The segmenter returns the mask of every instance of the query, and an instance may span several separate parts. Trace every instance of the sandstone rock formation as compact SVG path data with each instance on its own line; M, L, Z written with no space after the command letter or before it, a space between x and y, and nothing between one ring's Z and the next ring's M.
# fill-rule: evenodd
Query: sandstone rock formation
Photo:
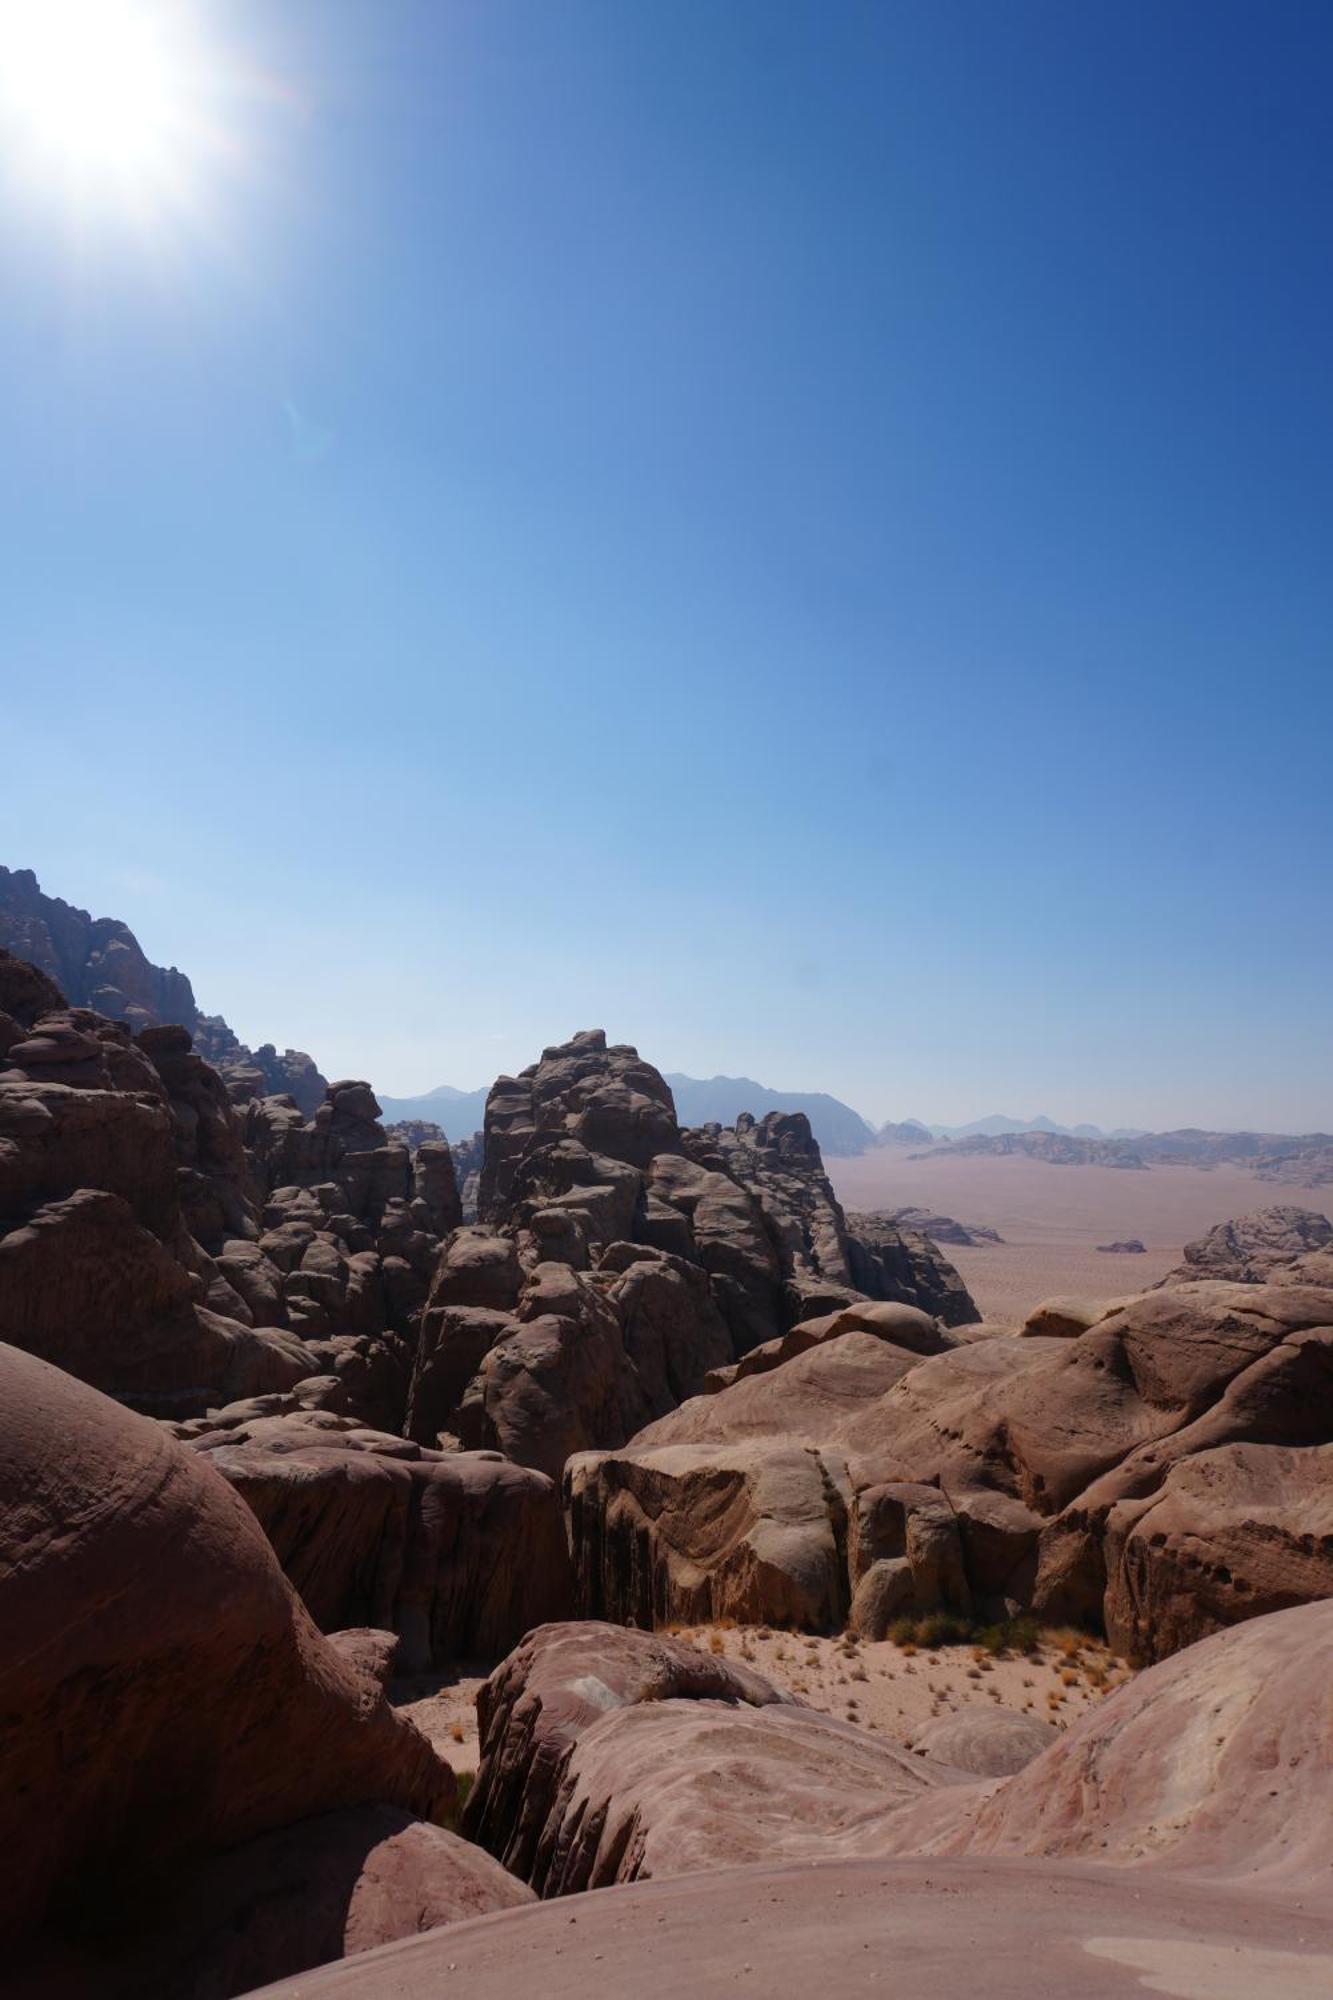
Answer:
M599 1030L552 1048L520 1078L500 1078L488 1102L478 1222L460 1229L442 1253L424 1314L408 1403L407 1431L424 1444L443 1437L494 1449L555 1474L576 1450L619 1446L748 1353L781 1339L797 1322L856 1303L864 1294L914 1303L919 1290L950 1294L950 1310L960 1310L961 1282L931 1245L895 1271L850 1238L804 1116L777 1112L727 1128L680 1129L665 1080L630 1047L610 1047ZM853 1281L858 1256L864 1283Z
M1101 1305L1048 1301L1024 1330L1027 1337L957 1341L930 1355L860 1331L780 1342L756 1372L725 1371L723 1385L656 1421L621 1450L576 1461L566 1487L580 1606L640 1618L686 1617L735 1597L756 1617L788 1617L801 1594L778 1565L758 1570L748 1550L754 1523L765 1515L752 1499L764 1457L798 1444L825 1466L846 1466L826 1484L838 1506L806 1496L802 1532L838 1549L846 1581L832 1596L804 1597L815 1624L846 1603L855 1629L877 1639L897 1615L939 1609L988 1621L1031 1609L1048 1619L1087 1622L1139 1657L1155 1657L1235 1620L1333 1591L1333 1543L1327 1538L1325 1448L1333 1442L1333 1289L1303 1283L1250 1285L1192 1282ZM718 1502L719 1448L745 1444L745 1464L729 1468L728 1504Z
M284 1578L252 1514L228 1486L165 1431L31 1355L0 1346L4 1447L0 1454L0 1812L6 1863L0 1894L0 1934L11 1946L42 1926L147 1923L166 1886L207 1857L324 1812L377 1801L426 1819L441 1817L454 1798L453 1776L421 1736L386 1707L378 1688L321 1637Z
M288 1399L270 1398L177 1427L183 1438L245 1499L314 1620L327 1632L363 1625L398 1634L398 1670L415 1673L459 1657L494 1658L508 1652L532 1626L567 1614L572 1600L558 1489L542 1475L486 1453L441 1453L367 1428L329 1410L265 1410Z
M1164 1281L1171 1286L1206 1278L1242 1283L1263 1283L1292 1271L1306 1257L1333 1247L1333 1225L1323 1213L1289 1206L1276 1206L1218 1224L1204 1237L1185 1246L1183 1261Z
M644 2000L726 2000L748 1988L789 2000L816 1993L828 2000L850 2000L894 1976L881 1969L910 1966L913 1989L937 2000L975 2000L980 1966L994 2000L1142 2000L1146 1990L1217 1999L1223 1972L1236 1994L1272 2000L1313 2000L1333 1973L1333 1922L1318 1908L1294 1916L1285 1903L1201 1881L1056 1862L930 1859L757 1866L651 1881L493 1917L365 1955L354 1966L356 2000L433 2000L452 1983L474 2000L509 2000L535 1968L547 2000L585 2000L589 1993L644 1995ZM272 2000L339 2000L353 1990L348 1969L334 1966L275 1987Z
M761 1676L672 1641L597 1623L547 1627L535 1633L494 1673L479 1698L483 1761L464 1816L467 1830L546 1897L622 1882L778 1857L805 1860L864 1850L864 1823L961 1776L838 1720L782 1698Z

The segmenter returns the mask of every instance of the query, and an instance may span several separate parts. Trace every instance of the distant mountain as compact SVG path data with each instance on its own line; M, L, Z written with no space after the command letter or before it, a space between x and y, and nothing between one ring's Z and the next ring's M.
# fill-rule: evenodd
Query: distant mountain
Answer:
M808 1118L815 1138L824 1154L846 1157L861 1154L875 1143L876 1133L864 1118L845 1103L824 1092L779 1092L746 1077L717 1076L703 1081L680 1073L668 1073L665 1078L672 1090L680 1123L689 1126L713 1123L732 1126L740 1113L749 1112L758 1117L770 1111L803 1112Z
M466 1092L449 1085L442 1085L422 1095L399 1098L376 1092L384 1120L389 1123L428 1121L439 1125L451 1142L457 1143L469 1137L482 1127L488 1088Z
M1131 1139L1143 1136L1142 1128L1118 1128L1110 1134L1095 1124L1082 1123L1072 1127L1060 1124L1043 1115L1026 1120L996 1114L959 1126L930 1125L933 1137L954 1140L1036 1133L1098 1141L1108 1139Z
M665 1077L672 1090L680 1123L686 1127L714 1123L733 1126L739 1113L749 1112L758 1117L772 1110L806 1113L821 1151L832 1156L849 1156L865 1152L877 1139L872 1127L848 1105L826 1093L778 1092L750 1078L721 1076L701 1080L679 1072ZM485 1089L467 1092L443 1084L424 1094L400 1098L377 1093L386 1122L429 1120L440 1125L451 1142L459 1142L481 1127L488 1093ZM929 1134L922 1130L921 1139L928 1142Z

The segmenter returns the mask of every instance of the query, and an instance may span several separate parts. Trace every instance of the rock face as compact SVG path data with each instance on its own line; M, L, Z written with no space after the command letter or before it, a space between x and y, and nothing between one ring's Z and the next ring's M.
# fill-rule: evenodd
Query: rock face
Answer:
M575 1570L576 1603L581 1614L656 1627L674 1621L702 1622L726 1617L748 1622L788 1622L819 1631L841 1628L847 1611L846 1522L851 1495L845 1463L835 1455L783 1440L708 1447L650 1446L614 1454L589 1453L571 1459L564 1472L564 1491Z
M189 1230L189 1222L231 1216L244 1223L245 1164L210 1072L184 1074L189 1051L165 1054L176 1096L148 1051L135 1043L126 1027L79 1007L41 1015L0 1060L0 1337L53 1361L132 1405L167 1416L186 1415L212 1401L283 1389L312 1372L312 1357L287 1331L254 1331L251 1313Z
M970 1804L956 1832L941 1843L943 1851L1086 1858L1213 1876L1273 1889L1325 1888L1333 1861L1333 1820L1327 1810L1333 1776L1333 1696L1326 1667L1333 1650L1333 1602L1324 1601L1261 1618L1205 1640L1139 1676L1086 1716L1045 1753L990 1796Z
M962 1285L931 1246L895 1275L850 1239L804 1115L779 1112L739 1119L735 1128L680 1129L666 1082L631 1047L609 1046L599 1030L552 1048L518 1078L500 1078L489 1098L478 1199L481 1221L459 1230L441 1256L424 1314L408 1403L407 1431L424 1444L445 1438L494 1449L556 1475L572 1452L619 1446L750 1352L783 1338L796 1323L861 1301L852 1263L861 1256L865 1283L878 1298L915 1300L915 1287Z
M453 1777L429 1746L319 1634L289 1587L251 1513L228 1486L163 1430L32 1356L0 1347L4 1448L0 1455L0 1770L0 1809L7 1862L0 1894L0 1936L9 1940L75 1913L86 1926L101 1909L121 1920L156 1901L163 1885L198 1859L321 1812L378 1800L425 1819L442 1815L453 1797Z
M879 1337L820 1326L716 1377L713 1390L651 1424L623 1450L577 1461L566 1490L580 1604L640 1619L697 1616L735 1600L757 1617L791 1617L799 1596L777 1566L760 1572L749 1555L759 1465L794 1445L847 1469L829 1487L844 1494L845 1524L813 1502L803 1512L807 1533L822 1533L846 1564L843 1589L802 1615L819 1624L829 1602L848 1605L855 1629L878 1639L896 1616L939 1609L988 1621L1030 1610L1047 1619L1103 1625L1117 1646L1141 1658L1159 1656L1234 1621L1333 1592L1333 1542L1328 1538L1326 1448L1333 1444L1333 1289L1299 1282L1304 1259L1267 1285L1192 1282L1101 1305L1048 1302L1021 1337L932 1342L884 1327ZM733 1466L727 1505L717 1499L720 1449L746 1446L745 1482Z
M931 1236L923 1229L906 1227L901 1221L879 1213L853 1213L847 1220L853 1235L851 1267L854 1282L872 1298L901 1299L918 1306L951 1327L978 1322L982 1316L958 1271L943 1257Z
M1204 1237L1185 1246L1184 1260L1164 1281L1170 1286L1207 1278L1240 1283L1263 1283L1279 1278L1309 1254L1326 1251L1333 1245L1333 1223L1322 1213L1289 1206L1277 1206L1219 1224Z
M265 1412L261 1402L178 1427L189 1443L246 1501L311 1615L326 1632L364 1625L398 1634L398 1668L413 1673L462 1657L494 1658L507 1652L532 1626L567 1614L571 1603L570 1577L558 1490L545 1476L483 1453L444 1454L371 1430L328 1410Z
M189 980L180 971L150 965L129 928L116 919L97 919L57 898L44 896L32 871L0 868L0 944L11 954L36 966L74 1003L136 1027L175 1021L192 1030L199 1017Z
M549 1626L533 1634L494 1674L478 1699L483 1761L464 1816L467 1830L546 1897L631 1881L774 1858L830 1858L866 1840L864 1819L883 1816L960 1775L780 1696L762 1677L672 1641L610 1625Z

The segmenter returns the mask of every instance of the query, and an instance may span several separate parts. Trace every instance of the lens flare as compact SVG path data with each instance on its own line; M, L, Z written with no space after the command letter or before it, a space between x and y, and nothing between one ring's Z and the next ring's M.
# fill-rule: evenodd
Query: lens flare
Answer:
M172 194L196 165L207 136L201 105L207 80L204 52L190 32L190 10L166 0L0 0L0 139L5 153L32 173L54 172L92 200L127 193L139 197Z

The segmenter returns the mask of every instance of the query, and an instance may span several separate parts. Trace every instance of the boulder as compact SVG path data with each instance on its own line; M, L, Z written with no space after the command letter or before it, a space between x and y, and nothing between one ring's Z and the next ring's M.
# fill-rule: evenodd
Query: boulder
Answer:
M978 1704L932 1719L918 1726L907 1741L912 1751L979 1778L999 1778L1014 1775L1059 1741L1061 1732L1052 1724L1036 1717L988 1703Z
M72 1916L87 1927L104 1914L123 1924L152 1910L168 1881L200 1859L316 1813L377 1801L432 1819L450 1808L453 1776L429 1746L322 1637L291 1589L250 1510L207 1464L158 1426L31 1355L0 1346L4 1449L0 1454L0 1578L0 1818L7 1861L0 1890L0 1936L10 1938Z
M547 1898L583 1889L776 1858L815 1860L858 1849L868 1813L877 1820L957 1776L853 1726L784 1698L759 1675L684 1644L604 1625L552 1626L534 1633L493 1675L478 1697L482 1762L465 1814L465 1828Z

